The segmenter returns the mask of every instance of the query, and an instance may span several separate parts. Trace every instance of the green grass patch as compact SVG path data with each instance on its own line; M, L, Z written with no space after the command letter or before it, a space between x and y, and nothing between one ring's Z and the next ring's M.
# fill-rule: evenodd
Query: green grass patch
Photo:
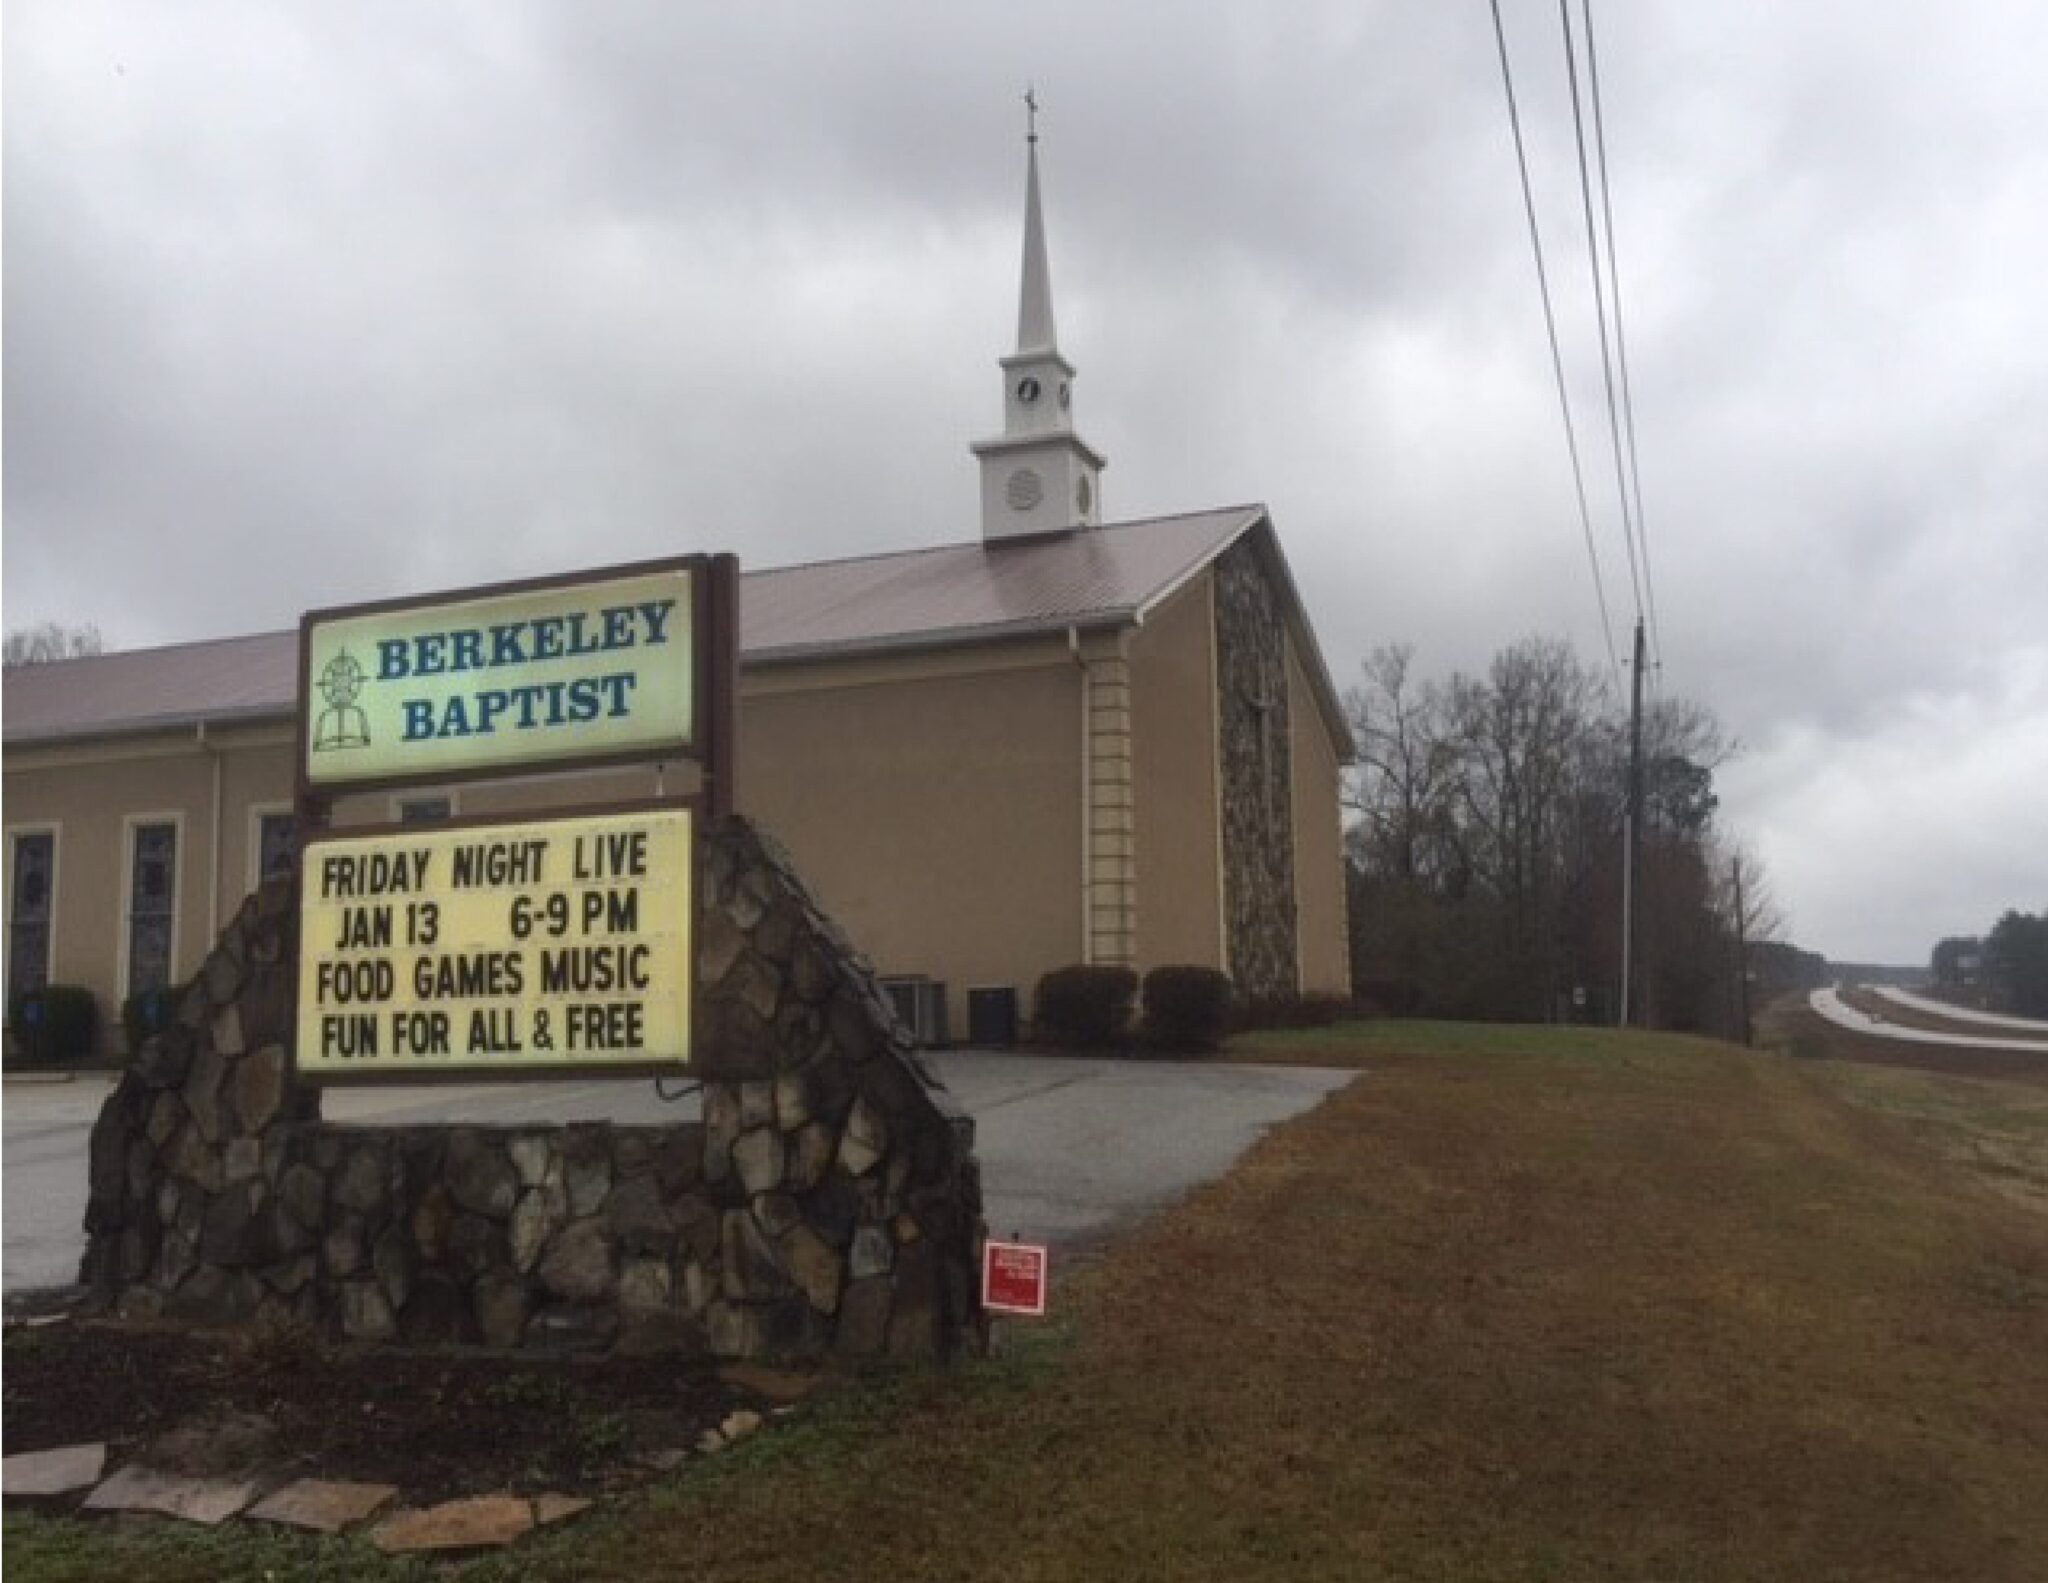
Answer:
M1322 1028L1267 1030L1235 1036L1229 1043L1225 1058L1237 1061L1271 1061L1359 1065L1390 1056L1419 1056L1445 1058L1522 1058L1562 1061L1694 1055L1723 1046L1691 1036L1576 1025L1505 1024L1414 1019L1377 1019L1341 1023Z
M439 1574L425 1561L396 1562L358 1539L309 1537L250 1524L208 1529L151 1518L87 1520L9 1511L4 1520L4 1562L8 1577L38 1583L107 1583L115 1578L140 1583L401 1583L425 1583Z

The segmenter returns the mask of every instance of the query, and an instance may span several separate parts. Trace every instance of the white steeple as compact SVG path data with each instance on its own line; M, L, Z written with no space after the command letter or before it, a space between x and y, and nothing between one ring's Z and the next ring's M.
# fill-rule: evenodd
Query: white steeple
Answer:
M1004 382L1005 433L971 446L980 463L983 539L993 541L1089 525L1100 521L1099 474L1106 461L1073 431L1071 411L1073 368L1057 349L1038 170L1035 95L1027 90L1027 187L1017 349L1000 360Z
M1056 341L1049 272L1041 205L1035 130L1027 138L1027 188L1017 353L1055 351Z

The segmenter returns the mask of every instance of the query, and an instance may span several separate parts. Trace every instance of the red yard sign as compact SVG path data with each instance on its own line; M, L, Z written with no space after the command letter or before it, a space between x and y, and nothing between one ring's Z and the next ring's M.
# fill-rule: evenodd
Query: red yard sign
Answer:
M1043 1245L992 1241L985 1242L982 1275L982 1304L990 1312L1038 1316L1045 1314L1048 1277L1048 1249Z

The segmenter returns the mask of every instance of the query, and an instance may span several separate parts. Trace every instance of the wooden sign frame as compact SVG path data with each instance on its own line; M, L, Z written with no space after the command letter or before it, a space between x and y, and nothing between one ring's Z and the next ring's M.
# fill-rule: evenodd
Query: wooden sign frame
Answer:
M325 828L336 799L408 788L451 786L536 773L553 773L681 760L700 766L708 816L714 820L730 812L738 657L738 562L731 554L700 554L624 564L553 576L517 580L305 612L300 621L294 744L295 811L303 831ZM421 610L528 593L539 593L649 574L680 571L690 573L692 604L692 737L647 747L453 769L438 769L364 778L335 785L314 785L308 775L308 733L312 712L311 637L316 626L341 620Z
M307 859L323 842L421 831L422 826L386 821L333 830L333 810L339 799L412 787L440 787L595 768L682 761L697 765L700 785L695 795L579 804L434 821L435 833L520 825L536 826L579 817L690 810L690 904L689 1051L686 1058L609 1062L583 1069L590 1079L687 1076L697 1071L705 1032L696 954L705 908L697 860L705 829L733 813L739 649L739 565L732 553L713 553L627 563L562 575L509 581L308 612L301 618L294 737L294 853L297 865L295 914L302 922ZM313 626L323 621L426 608L679 570L692 573L692 738L642 749L365 779L315 788L307 777L309 723L312 719L310 661ZM468 1082L562 1081L578 1074L574 1060L337 1074L306 1072L296 1051L301 972L295 967L291 979L292 1079L313 1086L456 1084Z

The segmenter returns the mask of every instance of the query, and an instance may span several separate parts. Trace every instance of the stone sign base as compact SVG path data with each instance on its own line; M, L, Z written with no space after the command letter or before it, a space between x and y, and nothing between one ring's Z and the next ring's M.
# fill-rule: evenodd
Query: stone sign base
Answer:
M179 999L175 1023L138 1052L92 1129L84 1279L101 1303L126 1314L204 1324L278 1324L366 1342L474 1343L499 1348L639 1348L725 1356L948 1355L980 1335L976 1262L983 1229L972 1125L918 1056L866 963L811 900L783 853L743 818L704 832L699 861L703 1122L665 1126L357 1127L320 1122L317 1090L294 1085L286 1047L297 950L294 882L274 879L248 900Z

